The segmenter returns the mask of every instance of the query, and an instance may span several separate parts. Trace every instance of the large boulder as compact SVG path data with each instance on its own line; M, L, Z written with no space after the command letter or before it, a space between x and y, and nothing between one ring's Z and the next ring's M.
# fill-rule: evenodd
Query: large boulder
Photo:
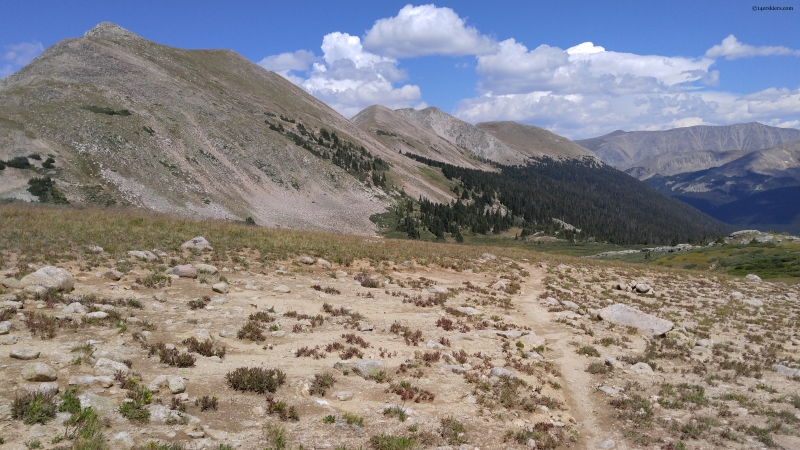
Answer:
M180 265L173 267L171 271L173 275L177 275L178 277L189 278L197 278L198 274L197 270L190 264L186 264L184 265Z
M37 362L26 365L23 370L22 376L25 380L38 382L49 381L55 381L58 377L57 371L45 363Z
M40 286L47 289L53 289L61 291L69 291L73 289L74 285L74 278L67 270L52 266L46 266L24 277L20 281L20 285L24 288L30 286Z
M662 335L671 330L674 326L673 322L665 320L649 314L640 311L623 304L613 304L599 311L598 315L604 320L617 324L625 326L634 327L646 333L653 335Z

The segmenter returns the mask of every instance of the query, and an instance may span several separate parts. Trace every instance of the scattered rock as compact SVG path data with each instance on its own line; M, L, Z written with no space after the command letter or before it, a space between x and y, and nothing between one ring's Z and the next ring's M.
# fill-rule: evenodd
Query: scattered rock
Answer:
M106 318L109 316L107 312L101 311L96 311L87 314L84 316L88 319L92 319L101 320Z
M179 412L171 409L168 406L156 404L152 404L147 407L150 413L150 422L158 424L173 423L181 423L181 416Z
M71 303L62 309L61 312L64 314L80 314L82 315L88 313L88 308L84 305L75 301L74 303Z
M181 245L181 249L198 250L202 250L206 249L213 250L213 248L207 240L203 236L199 236L185 242Z
M10 358L14 359L23 360L31 360L36 359L40 356L40 352L36 350L26 349L18 349L10 352Z
M0 339L0 344L5 345L13 345L17 343L18 341L18 336L9 335Z
M221 294L225 294L228 292L228 288L229 288L228 284L224 282L220 282L212 285L212 289L213 291Z
M439 373L451 373L462 374L467 372L467 370L463 367L459 365L447 364L449 365L444 365L440 366Z
M205 274L214 275L218 273L218 268L212 265L200 263L201 264L195 264L194 267L197 271L197 272L201 274Z
M746 299L741 302L755 307L761 307L764 305L763 301L756 299Z
M562 301L561 304L565 307L570 309L575 310L579 309L581 307L579 305L571 301Z
M190 264L183 265L178 265L172 268L171 273L179 277L188 278L197 278L198 274L196 269Z
M20 289L24 288L20 281L14 278L6 278L2 280L1 284L6 287L12 289Z
M619 389L608 386L602 386L598 388L598 392L599 391L607 395L612 397L616 397L622 391Z
M98 253L103 253L104 251L103 247L102 247L95 245L91 245L87 247L87 250L91 253L100 254Z
M611 440L606 440L597 444L596 447L597 448L601 450L607 450L613 448L615 445L615 441Z
M639 362L631 366L629 370L634 373L642 375L653 375L654 373L652 367L648 364L643 362Z
M162 303L166 302L167 298L165 293L161 292L160 292L153 294L153 299L157 301Z
M96 386L100 386L104 388L110 388L114 383L114 379L110 376L78 376L70 378L68 385L87 387Z
M24 292L29 298L33 298L35 299L43 297L47 293L48 289L42 286L36 285L32 285L24 288Z
M129 367L123 363L119 362L106 358L99 358L95 364L94 369L95 375L102 376L114 376L118 372L122 372L126 374L130 371Z
M39 382L46 381L56 381L58 377L57 371L45 363L37 362L35 363L31 363L25 366L22 373L23 378L28 381L35 381Z
M795 369L779 364L773 365L773 370L789 378L800 377L800 369Z
M158 260L158 257L150 251L141 251L136 250L132 251L128 251L127 253L129 257L141 260L154 261Z
M755 274L747 274L745 278L749 281L759 282L763 280L757 275Z
M117 405L111 400L91 392L85 392L78 396L82 407L91 407L99 413L108 414L117 409Z
M340 401L347 401L351 400L354 396L354 393L350 391L338 391L331 394L333 398L335 398Z
M374 329L374 325L366 321L362 320L357 323L357 327L359 331L373 331Z
M131 447L135 444L128 432L123 431L113 435L112 440L116 445L123 445L127 447Z
M0 322L0 335L6 335L10 333L12 326L12 325L10 321L2 321L4 322Z
M332 264L328 261L322 258L317 258L316 263L318 265L324 268L329 269L332 267Z
M511 378L512 379L516 378L516 376L514 372L510 370L500 367L493 367L490 372L490 376Z
M504 331L500 330L494 330L495 334L502 337L509 339L517 339L526 334L527 334L527 332L516 330L508 330Z
M540 301L545 306L557 306L561 303L558 300L552 297L548 297Z
M123 273L117 270L113 269L105 272L103 275L104 278L109 279L113 281L119 281L124 275Z
M507 284L505 280L501 279L496 282L490 286L492 289L499 290L505 290L507 286Z
M284 285L278 285L273 288L274 293L275 292L280 293L289 293L292 291L291 290L288 286Z
M455 309L460 312L468 316L479 315L482 313L478 310L472 307L456 307Z
M384 369L383 363L377 360L361 359L355 359L351 360L345 360L334 363L334 368L343 372L353 371L359 374L361 377L366 378L373 376Z
M552 314L554 316L558 318L575 319L579 319L583 317L579 314L573 311L560 311Z
M46 266L24 277L20 281L20 285L24 288L30 286L40 286L46 289L54 289L60 291L71 291L74 286L74 278L67 270L51 266Z
M61 390L57 382L42 382L37 384L26 384L22 387L28 392L38 392L46 394L56 394Z
M666 333L671 330L674 326L673 322L658 318L658 317L648 314L622 304L617 303L607 307L599 311L599 316L604 320L620 325L634 327L649 334L656 335L661 335Z
M304 256L300 258L299 257L299 262L303 264L309 265L313 265L315 261L314 258L312 258L308 256Z

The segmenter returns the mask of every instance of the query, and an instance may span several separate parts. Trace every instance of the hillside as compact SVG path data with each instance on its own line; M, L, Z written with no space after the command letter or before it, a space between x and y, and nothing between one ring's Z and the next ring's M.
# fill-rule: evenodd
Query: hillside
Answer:
M391 205L384 190L374 186L373 179L415 195L446 201L452 194L421 176L413 164L352 124L332 109L275 73L269 72L229 50L185 50L159 45L111 23L102 23L81 37L58 42L20 71L0 81L0 160L27 159L28 169L9 167L0 172L0 197L34 200L26 189L29 178L49 176L70 203L132 206L181 215L244 220L247 216L264 225L373 234L374 226L367 218Z
M474 153L443 138L430 129L410 119L404 114L379 105L373 105L360 112L350 120L363 131L371 134L389 148L402 152L410 152L441 161L464 167L486 170L494 170L490 165L479 160Z
M640 166L642 162L664 154L677 154L702 151L718 152L748 150L759 150L775 146L785 142L800 139L800 130L772 127L754 122L725 126L696 126L660 131L645 131L627 132L617 131L601 137L574 141L578 144L592 151L603 161L622 170ZM683 166L683 172L697 170L692 161L687 161ZM674 174L680 169L672 168Z
M529 156L508 146L489 133L442 111L435 107L429 107L421 110L409 109L399 109L395 111L406 117L455 145L467 150L480 157L504 165L526 164Z
M567 158L580 159L584 157L594 157L593 153L568 139L541 128L509 121L504 122L489 122L479 123L474 125L479 129L489 133L499 140L520 153L535 158L545 157L556 158Z

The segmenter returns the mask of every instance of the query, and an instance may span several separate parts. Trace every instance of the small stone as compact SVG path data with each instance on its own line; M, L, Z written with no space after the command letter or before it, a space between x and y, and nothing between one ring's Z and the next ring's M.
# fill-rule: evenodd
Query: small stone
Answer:
M339 391L332 393L332 397L335 398L340 401L347 401L351 400L354 396L354 393L350 391Z
M21 376L28 381L35 381L39 382L46 381L56 381L58 377L57 371L45 363L37 362L26 365Z
M359 374L362 378L367 378L375 375L384 369L383 363L377 360L361 359L354 359L352 360L346 360L340 361L334 364L334 368L343 372L353 371Z
M62 313L67 314L74 314L72 313L81 314L85 314L88 312L88 308L82 304L77 302L73 302L68 305L61 310Z
M548 297L544 299L540 302L545 306L557 306L561 303L558 300L552 297Z
M185 242L181 245L181 249L189 249L202 250L206 249L213 250L213 248L210 244L205 238L201 236L197 236L197 237Z
M579 305L571 301L562 301L561 304L565 307L570 309L575 310L579 309L581 307Z
M763 301L756 299L746 299L741 302L755 307L761 307L764 305Z
M612 387L606 386L602 386L598 388L599 391L609 396L613 397L617 396L620 392L620 390Z
M615 444L615 441L611 440L606 440L597 444L596 448L603 450L607 450L613 448Z
M174 376L172 377L168 377L168 387L171 394L178 394L183 393L186 389L185 380L181 377Z
M166 302L167 298L165 293L161 292L158 292L153 295L153 299L161 303Z
M446 364L441 366L440 365L439 373L451 373L462 374L467 372L467 369L459 365L453 364Z
M482 313L478 310L472 307L456 307L455 309L460 312L468 316L478 315Z
M5 345L13 345L17 343L18 341L18 336L9 335L8 336L4 336L1 340L0 338L0 344Z
M274 293L275 292L280 293L289 293L292 291L291 290L288 286L284 285L278 285L273 288Z
M436 349L443 349L446 347L445 346L438 342L432 340L428 340L427 342L426 340L426 346L427 348Z
M114 379L110 376L78 376L70 378L68 384L76 386L83 386L85 387L98 385L104 388L110 388L114 383Z
M40 356L40 352L36 350L26 349L18 349L10 352L10 358L14 359L25 360L29 360L36 359Z
M317 258L316 263L318 265L324 268L329 269L332 267L331 263L328 261L322 258Z
M282 330L278 330L271 333L271 336L274 337L284 337L286 333Z
M212 285L212 289L213 291L221 294L225 294L228 292L228 288L229 288L228 284L224 282L220 282Z
M654 373L652 367L648 364L643 362L639 362L631 366L629 370L634 373L642 375L653 375Z
M300 263L308 265L313 265L315 261L314 258L312 258L308 256L304 256L298 259Z
M121 444L127 447L131 447L135 444L128 432L123 431L113 435L112 440L113 441L118 444Z
M183 265L178 265L172 268L171 273L179 277L188 278L197 278L198 274L196 269L190 264Z
M24 292L27 297L37 299L43 297L47 293L48 289L42 286L36 285L31 285L24 288Z
M646 293L650 291L652 289L648 284L644 283L637 283L634 288L638 293Z
M0 335L6 335L10 333L12 326L12 325L10 321L2 321L4 322L0 322Z
M374 326L370 323L366 321L363 320L358 322L357 326L359 331L372 331L374 330Z
M45 394L56 394L59 392L60 388L57 382L42 382L37 384L28 384L24 385L24 389L29 392L39 392Z
M757 275L755 274L747 274L745 278L749 281L759 282L763 280Z
M87 250L91 253L95 253L95 254L99 253L103 253L104 251L103 247L102 247L95 245L91 245L87 247Z
M514 372L510 370L500 367L493 367L490 372L490 376L493 376L503 378L503 377L513 379L517 377Z
M509 339L517 339L526 334L528 333L526 332L525 332L517 330L507 330L505 331L499 330L494 332L496 335Z
M96 311L87 314L84 316L88 319L95 319L100 320L104 319L108 317L108 313L103 311Z
M129 257L134 258L139 260L154 261L158 260L158 257L150 251L141 251L135 250L133 251L128 251L127 253Z
M200 263L193 266L197 271L200 274L205 274L214 275L218 273L218 268L212 265Z
M14 289L22 289L23 287L19 280L18 280L14 278L7 278L2 280L1 284L7 288Z
M99 358L95 364L94 369L95 375L102 376L114 376L117 372L121 372L126 374L131 370L126 364L119 362L106 358Z
M124 275L123 273L117 270L113 269L105 272L103 275L104 278L109 279L113 281L119 281Z

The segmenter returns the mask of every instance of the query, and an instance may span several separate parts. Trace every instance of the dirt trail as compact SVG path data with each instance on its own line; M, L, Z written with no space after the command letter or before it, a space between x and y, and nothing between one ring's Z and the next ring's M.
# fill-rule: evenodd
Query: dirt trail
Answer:
M554 360L562 373L564 394L571 414L577 422L580 436L577 448L595 449L600 442L610 439L615 441L614 449L625 449L628 448L607 422L598 419L598 413L609 406L601 401L594 394L595 388L590 374L585 371L587 361L575 353L575 348L568 343L575 336L568 328L553 321L550 311L539 303L539 296L545 287L543 281L546 274L543 269L531 267L529 271L532 277L527 284L526 295L519 300L519 309L525 314L525 324L531 326L536 334L545 338L549 349L545 356Z

